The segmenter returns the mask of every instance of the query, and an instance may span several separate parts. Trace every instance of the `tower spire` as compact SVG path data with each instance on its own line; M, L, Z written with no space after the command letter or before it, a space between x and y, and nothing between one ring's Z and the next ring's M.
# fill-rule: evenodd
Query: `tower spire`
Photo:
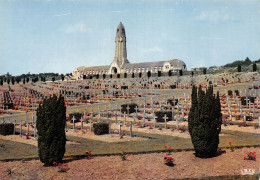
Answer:
M120 22L117 28L115 41L116 45L115 52L115 56L113 62L114 63L115 63L120 67L122 67L122 65L130 62L127 59L126 41L125 29L123 24Z

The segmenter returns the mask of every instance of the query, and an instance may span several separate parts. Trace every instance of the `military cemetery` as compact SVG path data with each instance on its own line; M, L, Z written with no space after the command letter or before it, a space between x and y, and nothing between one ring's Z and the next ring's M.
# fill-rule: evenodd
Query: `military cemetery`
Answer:
M152 62L132 63L128 60L126 45L126 30L121 21L116 29L115 46L115 54L111 64L106 66L83 66L77 67L68 75L64 76L59 80L51 79L47 80L23 79L19 82L12 82L12 78L1 77L0 96L0 179L180 179L184 178L209 179L259 179L260 129L260 63L256 61L255 65L230 69L207 70L203 68L188 70L185 60L173 59Z

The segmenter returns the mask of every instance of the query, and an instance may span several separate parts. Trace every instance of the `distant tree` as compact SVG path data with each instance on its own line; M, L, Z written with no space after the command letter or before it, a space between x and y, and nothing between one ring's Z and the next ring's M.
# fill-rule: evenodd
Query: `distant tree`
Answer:
M16 77L15 80L18 85L20 81L20 78L18 77Z
M27 76L26 80L27 84L29 82L29 78Z
M238 65L237 69L239 73L240 71L241 73L241 65Z
M182 76L183 75L183 71L181 70L179 70L179 76Z
M192 70L191 74L192 78L194 76L194 72Z
M216 97L213 93L213 87L211 86L204 92L200 86L197 93L197 87L193 86L191 95L192 99L192 103L190 111L188 117L188 127L192 142L195 152L195 156L203 158L207 158L215 156L218 148L219 140L219 134L221 130L222 119L220 99L218 92Z
M244 62L244 65L248 65L247 66L251 64L253 62L247 57Z
M0 79L0 84L2 87L3 83L3 79Z
M151 71L148 71L147 74L148 78L152 77L151 76Z
M9 85L10 83L10 79L8 77L7 82Z
M12 85L16 84L15 83L15 81L14 76L11 80Z
M46 81L46 77L43 77L43 82L45 82Z
M161 71L158 71L158 77L161 77Z
M7 82L7 80L8 79L4 78L4 82Z
M37 109L37 118L36 125L38 137L38 154L41 162L44 163L44 166L49 166L53 165L53 162L61 163L64 156L65 151L66 139L65 131L66 117L66 108L64 98L60 96L59 98L54 94L53 96L47 99L44 99Z
M203 74L205 75L207 70L205 69L203 69Z
M168 76L172 76L172 70L169 70L168 72Z
M64 81L64 77L65 78L63 74L61 74L61 78L63 82Z
M255 72L257 70L257 66L255 62L253 65L253 71Z
M24 77L23 79L23 83L24 85L26 81Z
M52 77L52 81L54 82L55 81L55 77Z

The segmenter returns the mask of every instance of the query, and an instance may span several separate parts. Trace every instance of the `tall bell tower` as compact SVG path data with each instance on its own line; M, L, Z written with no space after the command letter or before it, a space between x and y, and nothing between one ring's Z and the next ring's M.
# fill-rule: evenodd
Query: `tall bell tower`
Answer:
M122 65L130 62L127 59L126 41L126 38L124 25L123 25L121 21L117 28L116 36L115 41L116 45L115 52L115 56L113 62L114 63L115 63L120 67L122 67Z

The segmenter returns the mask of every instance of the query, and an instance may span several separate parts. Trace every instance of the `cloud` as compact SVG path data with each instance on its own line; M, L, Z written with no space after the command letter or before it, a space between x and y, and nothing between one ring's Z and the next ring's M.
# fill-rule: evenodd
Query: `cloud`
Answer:
M83 21L80 22L73 25L71 25L65 28L65 33L88 33L92 32L92 29L87 27Z
M162 50L161 48L156 46L156 47L151 48L147 49L145 49L141 50L145 53L152 52L163 52L163 48Z
M207 21L213 23L223 22L232 21L234 20L234 18L228 14L228 13L224 11L226 10L217 10L208 12L205 11L201 12L196 18L196 20L203 21Z
M69 13L57 14L53 15L56 16L58 17L61 16L66 16L71 14L71 12L67 12Z

